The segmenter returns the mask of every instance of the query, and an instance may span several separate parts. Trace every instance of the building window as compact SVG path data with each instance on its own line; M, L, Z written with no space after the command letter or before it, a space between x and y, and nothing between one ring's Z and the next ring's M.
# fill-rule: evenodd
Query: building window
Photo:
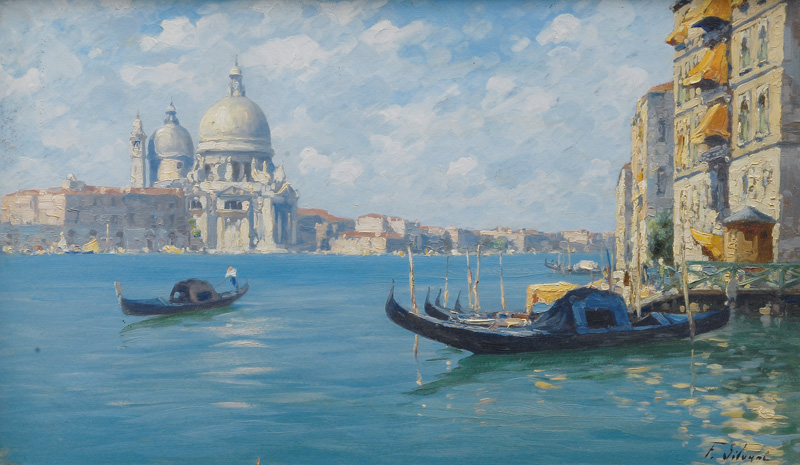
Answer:
M244 171L244 181L248 181L248 182L252 181L251 166L252 165L248 163L244 163L243 165Z
M739 110L737 131L739 144L741 145L749 140L750 136L749 107L748 99L745 95L742 99L739 105Z
M199 210L203 208L202 205L201 201L198 199L191 199L190 202L189 208L192 210Z
M665 142L666 138L666 123L663 119L659 121L658 126L658 140L661 142Z
M740 57L740 64L741 72L746 72L751 65L751 60L749 46L747 37L743 37L741 42Z
M667 181L666 173L664 169L660 167L657 171L657 176L656 180L657 186L657 194L661 195L665 194Z
M239 200L227 200L229 201L225 201L224 208L227 210L242 210L242 202Z
M768 90L766 89L759 93L756 104L757 120L757 136L764 136L769 133L768 120Z
M758 37L759 41L758 48L758 62L763 63L767 61L768 57L768 37L767 26L766 22L762 22L759 28L759 32Z
M241 173L240 164L237 162L232 162L232 177L231 181L240 181L241 179Z
M699 161L699 144L689 143L690 157L690 166L693 167L697 165ZM689 134L693 134L696 129L700 123L701 119L701 115L698 113L694 115L692 124L690 129Z
M206 179L210 179L211 173L211 165L209 164L205 164L204 167L205 177Z

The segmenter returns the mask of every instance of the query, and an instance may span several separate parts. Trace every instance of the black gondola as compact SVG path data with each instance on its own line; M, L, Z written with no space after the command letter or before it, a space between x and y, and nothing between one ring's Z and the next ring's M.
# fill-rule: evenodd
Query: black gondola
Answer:
M219 293L209 282L197 279L188 279L175 284L168 298L132 299L127 299L122 296L122 287L119 281L115 282L115 288L122 311L127 315L140 316L164 315L188 312L199 310L225 307L230 305L246 293L249 288L248 282L236 289Z
M521 353L560 349L582 349L651 342L659 340L690 338L690 325L687 315L652 312L632 324L626 306L621 296L607 291L590 288L579 288L568 292L528 325L516 327L500 325L485 326L467 323L459 319L442 320L426 315L414 314L395 302L393 286L384 308L388 317L399 326L429 339L478 354ZM724 306L721 310L694 315L695 334L700 335L720 328L726 325L730 317L730 307Z

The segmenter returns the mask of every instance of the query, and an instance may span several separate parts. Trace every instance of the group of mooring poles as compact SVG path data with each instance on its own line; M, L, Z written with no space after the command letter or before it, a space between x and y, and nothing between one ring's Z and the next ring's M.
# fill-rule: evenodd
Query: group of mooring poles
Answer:
M467 275L469 293L469 306L475 313L480 310L479 292L480 274L480 269L482 254L480 245L478 245L476 253L476 272L474 276L471 268L469 251L466 252L467 264L468 268ZM415 314L418 314L418 308L415 295L415 280L413 258L413 254L409 245L407 250L409 261L409 283L411 298L412 309ZM506 310L506 306L503 271L503 254L500 254L499 262L500 266L500 277L501 305L504 312ZM449 296L449 255L446 260L444 299L443 305L446 307Z

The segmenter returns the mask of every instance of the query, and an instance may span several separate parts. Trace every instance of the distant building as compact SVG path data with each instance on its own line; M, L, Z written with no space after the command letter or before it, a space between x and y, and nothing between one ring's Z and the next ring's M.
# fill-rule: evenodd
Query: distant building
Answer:
M157 251L168 245L183 249L191 245L183 192L179 189L88 186L71 175L59 188L24 190L2 197L3 246L20 249L55 250L60 243L70 250L82 246L94 238L104 250Z
M628 163L623 166L618 179L616 190L616 205L617 209L616 216L615 249L615 269L620 270L627 270L630 265L632 257L631 224L633 209L631 199L632 184L631 165Z
M331 251L331 243L340 233L345 232L353 231L355 227L355 221L348 218L340 218L332 215L325 210L317 209L298 209L298 246L301 250L314 251Z
M650 89L645 95L638 100L636 112L632 120L632 155L630 167L631 205L629 235L630 264L637 268L645 265L652 266L655 261L651 255L650 226L658 214L673 209L673 100L672 83L667 83Z
M276 168L272 163L273 152L269 125L262 109L247 97L240 69L236 66L230 71L227 95L215 103L203 116L199 130L199 143L193 165L184 178L177 177L170 185L179 185L184 188L189 210L207 250L221 252L277 252L290 250L297 243L297 194L287 180L282 166ZM179 162L175 161L171 173L177 173Z
M375 213L359 216L355 221L355 231L351 231L340 233L338 238L331 242L331 252L341 254L355 255L370 254L384 254L398 252L405 252L410 246L415 251L421 251L422 235L418 224L410 224L402 218L385 216Z

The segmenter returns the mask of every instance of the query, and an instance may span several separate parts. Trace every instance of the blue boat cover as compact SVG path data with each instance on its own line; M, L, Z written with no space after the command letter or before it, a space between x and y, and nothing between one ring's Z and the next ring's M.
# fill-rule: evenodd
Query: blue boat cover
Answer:
M591 288L579 288L568 292L532 323L531 328L553 333L580 334L630 330L631 325L627 307L621 295L607 291Z

